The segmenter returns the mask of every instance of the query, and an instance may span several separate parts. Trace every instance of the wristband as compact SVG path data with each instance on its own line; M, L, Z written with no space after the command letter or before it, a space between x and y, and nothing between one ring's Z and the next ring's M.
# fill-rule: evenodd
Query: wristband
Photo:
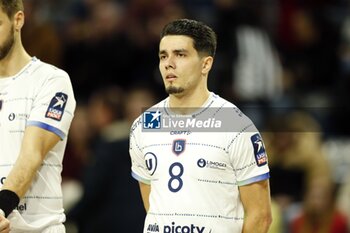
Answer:
M18 205L20 200L18 196L15 192L8 190L1 190L0 193L0 208L4 214L4 215L7 219L7 217Z

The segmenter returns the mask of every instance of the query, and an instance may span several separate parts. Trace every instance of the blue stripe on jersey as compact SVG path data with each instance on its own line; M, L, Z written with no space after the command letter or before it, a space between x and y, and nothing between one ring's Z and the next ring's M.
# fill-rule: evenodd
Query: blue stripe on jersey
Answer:
M268 179L270 178L269 172L258 176L253 177L246 180L240 181L236 184L238 184L238 186L242 186L253 183Z
M61 138L62 141L65 137L66 136L64 132L59 129L45 123L37 121L28 121L27 124L27 126L36 126L46 130L52 132L57 135Z
M146 184L150 185L151 181L150 183L150 180L147 180L141 177L134 172L132 171L131 173L132 177L138 181L139 181Z

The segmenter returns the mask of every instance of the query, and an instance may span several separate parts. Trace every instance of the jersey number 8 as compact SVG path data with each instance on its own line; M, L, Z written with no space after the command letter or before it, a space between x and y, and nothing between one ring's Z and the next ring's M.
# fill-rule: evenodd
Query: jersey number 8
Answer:
M172 164L171 165L169 168L169 172L170 178L168 182L168 187L170 191L175 193L176 192L180 191L183 185L183 181L181 178L184 172L184 168L182 164L177 162L176 162Z

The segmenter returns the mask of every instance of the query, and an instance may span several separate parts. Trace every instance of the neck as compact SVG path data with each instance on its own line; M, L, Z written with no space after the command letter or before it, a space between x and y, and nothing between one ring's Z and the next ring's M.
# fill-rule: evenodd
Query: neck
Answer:
M189 93L183 93L169 96L169 104L170 108L183 108L180 113L185 114L190 112L186 112L186 108L189 111L199 108L208 100L210 94L209 89L205 88L204 89L196 91Z
M12 48L9 52L7 56L1 60L0 61L0 78L4 78L12 76L16 74L26 65L27 65L31 58L28 54L24 49L21 43L19 42L20 43L15 43Z

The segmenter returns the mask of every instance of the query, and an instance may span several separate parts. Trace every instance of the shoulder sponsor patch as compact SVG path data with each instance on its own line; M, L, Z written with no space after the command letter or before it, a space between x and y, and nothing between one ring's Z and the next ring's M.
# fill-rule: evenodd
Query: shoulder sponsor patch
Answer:
M267 156L266 152L261 135L257 133L252 136L251 135L251 140L254 150L254 154L256 162L259 167L264 165L267 164Z
M64 93L60 92L59 92L55 94L55 95L51 100L45 115L46 118L50 118L55 120L57 121L61 121L67 101L68 97L68 95Z

